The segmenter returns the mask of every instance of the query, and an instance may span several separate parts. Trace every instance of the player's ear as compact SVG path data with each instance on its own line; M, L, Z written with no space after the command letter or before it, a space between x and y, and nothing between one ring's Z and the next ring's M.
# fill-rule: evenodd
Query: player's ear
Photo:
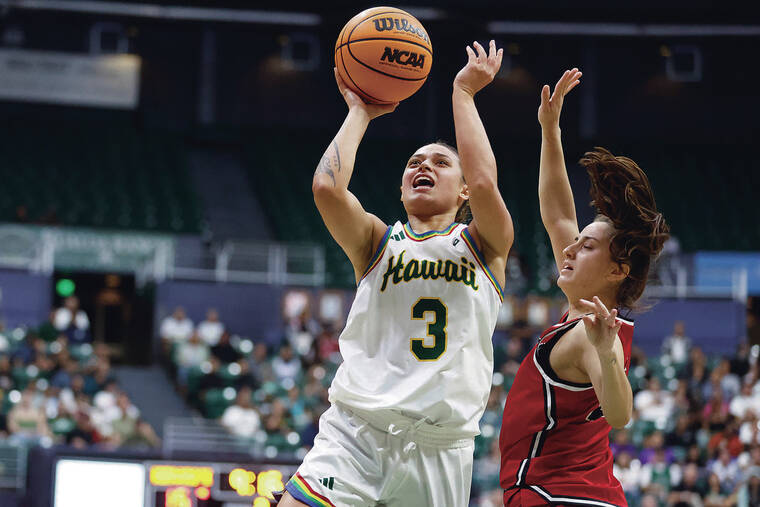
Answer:
M458 196L465 200L469 200L469 189L466 183L463 183L463 185Z
M608 275L608 280L615 282L621 282L627 278L630 272L630 267L628 264L620 263L616 263L613 268Z

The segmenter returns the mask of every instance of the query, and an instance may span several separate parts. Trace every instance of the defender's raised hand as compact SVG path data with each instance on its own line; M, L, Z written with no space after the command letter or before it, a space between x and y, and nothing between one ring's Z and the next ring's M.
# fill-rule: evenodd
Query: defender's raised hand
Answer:
M608 310L600 298L595 296L593 302L584 299L580 299L581 305L592 314L583 316L583 320L587 336L592 345L600 352L608 352L612 350L616 336L623 323L616 320L617 314L617 309Z
M454 83L454 87L462 90L473 96L492 81L499 70L501 65L503 54L503 49L496 49L495 41L490 40L488 55L484 49L476 40L473 44L474 50L470 46L466 46L466 51L468 55L468 61L464 68L461 69L455 78Z
M550 89L549 85L544 85L541 92L541 103L538 112L538 118L539 122L543 128L558 127L564 96L580 83L580 78L583 74L576 68L565 71L555 86L554 91L550 97Z

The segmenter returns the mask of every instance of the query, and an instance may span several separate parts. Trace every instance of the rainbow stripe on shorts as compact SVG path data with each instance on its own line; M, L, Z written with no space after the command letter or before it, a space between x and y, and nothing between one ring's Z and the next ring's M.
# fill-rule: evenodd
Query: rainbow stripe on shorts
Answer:
M297 500L311 507L336 507L327 498L314 491L299 473L296 473L285 486L286 490Z

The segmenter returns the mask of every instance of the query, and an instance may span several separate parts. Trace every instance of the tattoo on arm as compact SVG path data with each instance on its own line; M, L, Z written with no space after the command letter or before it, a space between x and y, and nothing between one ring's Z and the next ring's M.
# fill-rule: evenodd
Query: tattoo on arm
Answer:
M341 170L341 165L339 152L337 144L334 140L331 146L332 150L329 148L322 157L315 172L318 173L324 173L331 177L334 188L336 185L335 175L333 169L334 167L339 173Z

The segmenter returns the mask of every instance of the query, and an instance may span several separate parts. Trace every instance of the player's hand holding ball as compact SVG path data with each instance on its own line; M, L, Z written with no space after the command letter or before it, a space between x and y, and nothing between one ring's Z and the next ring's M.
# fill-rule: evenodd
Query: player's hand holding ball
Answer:
M489 46L489 50L487 54L485 50L476 40L473 44L474 49L469 46L465 46L468 57L468 61L464 68L461 69L455 78L454 83L455 90L460 90L465 92L474 97L475 94L491 82L500 69L503 55L503 49L496 50L496 46L495 41L491 40Z
M337 68L334 71L337 84L340 92L347 104L349 110L360 110L366 113L369 119L371 120L377 117L394 111L398 105L398 102L391 104L367 104L354 91L349 88L341 78Z

